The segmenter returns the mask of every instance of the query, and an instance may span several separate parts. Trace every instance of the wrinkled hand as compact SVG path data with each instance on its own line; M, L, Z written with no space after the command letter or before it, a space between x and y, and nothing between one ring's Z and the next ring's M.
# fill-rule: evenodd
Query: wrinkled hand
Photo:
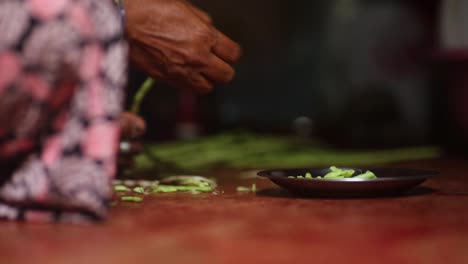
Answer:
M130 45L130 57L132 61L154 78L176 87L183 88L191 88L201 92L211 91L216 84L224 84L230 82L234 76L233 64L239 59L241 52L240 46L221 33L212 25L210 17L205 13L184 0L124 0L123 4L126 11L126 18L125 33Z

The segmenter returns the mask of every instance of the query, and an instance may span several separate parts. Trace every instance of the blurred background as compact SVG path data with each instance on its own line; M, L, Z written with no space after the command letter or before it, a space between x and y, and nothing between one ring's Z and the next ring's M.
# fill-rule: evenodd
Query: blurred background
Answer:
M450 152L464 153L468 143L468 66L468 15L464 15L468 7L464 0L309 0L238 0L234 1L196 0L195 4L211 14L217 27L242 45L245 55L236 68L236 79L229 85L217 88L212 94L200 95L187 91L174 89L157 83L143 101L141 114L147 122L148 132L144 139L153 143L195 138L227 131L245 130L278 135L295 135L316 140L339 148L387 148L407 146L437 145ZM131 104L132 96L147 76L135 69L131 69L127 105Z

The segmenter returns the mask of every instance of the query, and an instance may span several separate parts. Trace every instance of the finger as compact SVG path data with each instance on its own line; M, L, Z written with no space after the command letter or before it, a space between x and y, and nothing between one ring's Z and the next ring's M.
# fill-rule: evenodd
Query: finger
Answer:
M120 123L122 131L122 137L125 138L136 138L140 137L145 133L146 129L146 124L144 120L140 117L134 114L127 112L123 112L120 117Z
M135 115L133 115L129 121L131 122L131 129L130 134L131 138L137 138L143 136L146 130L146 125L145 121L141 118Z
M182 2L186 4L187 7L191 10L201 19L206 23L212 24L212 19L210 15L204 11L199 8L195 6L191 3L190 2L185 0L181 0Z
M217 41L214 47L213 48L213 53L228 63L234 63L238 61L241 55L242 51L240 46L232 40L225 35L220 32L219 31Z
M201 19L206 23L211 24L212 24L212 19L210 15L204 11L190 4L189 5L189 6L194 13Z
M229 82L234 78L235 72L233 68L228 64L224 61L217 57L213 55L210 60L208 65L201 69L202 74L215 83L220 84L225 84Z
M207 79L207 78L202 75L198 74L194 74L190 79L190 86L194 88L195 88L195 90L201 93L207 93L213 90L214 86L214 84Z

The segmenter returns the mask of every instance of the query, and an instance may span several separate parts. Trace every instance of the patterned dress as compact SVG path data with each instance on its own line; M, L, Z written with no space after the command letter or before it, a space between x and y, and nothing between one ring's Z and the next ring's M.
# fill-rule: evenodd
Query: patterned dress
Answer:
M0 0L0 219L46 222L76 222L102 220L106 218L111 194L111 184L116 168L116 156L119 138L118 117L122 110L123 90L126 80L127 52L126 43L120 39L121 27L120 15L112 0Z

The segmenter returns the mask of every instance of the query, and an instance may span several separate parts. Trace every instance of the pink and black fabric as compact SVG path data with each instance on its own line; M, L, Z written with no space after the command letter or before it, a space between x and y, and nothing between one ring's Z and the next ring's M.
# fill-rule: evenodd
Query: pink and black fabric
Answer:
M0 215L1 219L47 222L77 222L101 220L106 218L112 193L111 184L116 168L116 156L119 138L118 117L122 110L123 90L126 80L127 52L126 43L120 38L121 24L119 12L111 0L0 0Z

